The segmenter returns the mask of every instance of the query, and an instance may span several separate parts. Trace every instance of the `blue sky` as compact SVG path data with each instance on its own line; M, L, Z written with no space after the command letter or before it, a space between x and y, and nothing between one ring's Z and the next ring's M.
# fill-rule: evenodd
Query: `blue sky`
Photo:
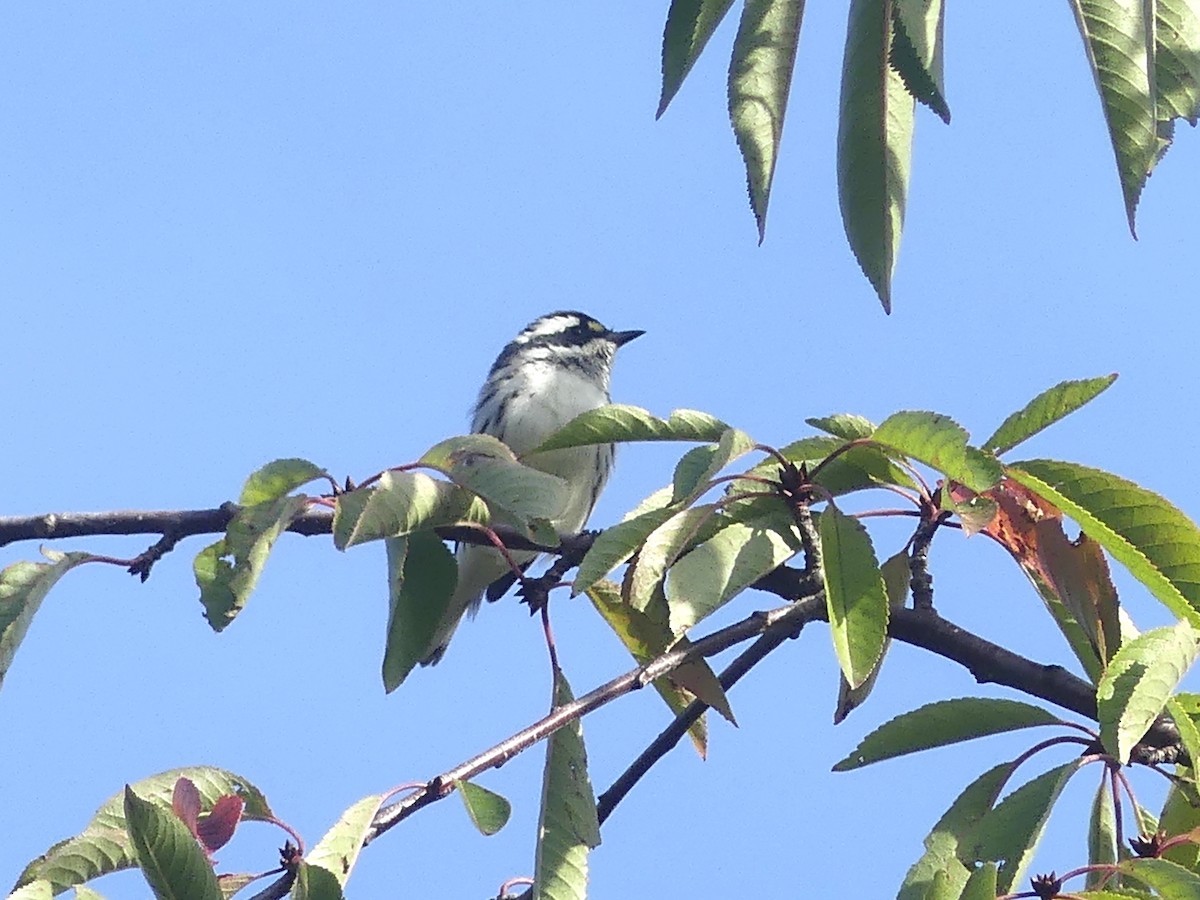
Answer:
M664 414L676 406L704 409L777 446L807 432L803 417L850 410L879 420L898 408L951 414L981 437L1038 391L1064 379L1120 372L1118 384L1090 407L1029 443L1028 455L1077 460L1130 477L1200 514L1195 458L1196 235L1200 232L1200 138L1187 127L1148 185L1133 242L1090 73L1067 4L953 5L946 21L946 83L953 125L919 110L911 195L890 317L885 317L845 244L834 185L837 86L845 24L840 4L809 4L764 245L759 248L722 94L733 22L726 22L664 119L655 123L663 4L263 4L15 3L0 8L0 381L6 388L3 513L214 506L237 495L245 475L269 459L299 455L359 480L460 431L490 360L526 321L555 308L581 308L615 328L648 331L619 356L614 396ZM538 626L509 598L461 629L444 661L384 697L379 677L386 600L382 548L336 553L325 539L284 538L243 617L218 636L202 620L189 562L204 540L185 542L141 586L115 568L73 571L50 595L0 692L7 764L0 807L0 882L85 821L123 783L181 764L216 763L254 780L311 843L358 797L441 772L538 718L549 700L549 674ZM680 747L616 811L592 860L593 897L892 895L931 825L968 780L1023 747L1025 738L952 748L836 777L828 771L868 730L898 712L943 696L999 695L948 662L896 646L870 703L833 729L836 667L825 630L813 626L731 693L740 728L714 721L708 762ZM391 896L407 884L430 896L483 897L531 867L542 754L533 751L479 780L514 801L514 820L496 838L479 837L454 799L427 810L367 850L349 886L353 897ZM996 546L947 534L933 551L938 608L956 621L1043 662L1068 661L1029 585ZM668 719L649 692L591 716L585 727L596 790L602 790ZM561 657L577 694L628 668L626 654L584 603L560 599L553 610ZM682 447L627 447L592 523L607 525L666 480ZM1069 813L1056 817L1036 870L1066 870L1086 861L1082 831ZM219 854L223 868L268 868L284 836L260 824ZM1143 628L1166 621L1165 615L1125 578L1122 599ZM148 542L112 537L62 545L131 556ZM112 898L145 896L134 875L95 884ZM1096 781L1087 773L1067 793L1077 819ZM720 622L772 605L770 597L745 595ZM880 554L904 542L898 530L878 529ZM36 555L28 545L0 549L0 564Z

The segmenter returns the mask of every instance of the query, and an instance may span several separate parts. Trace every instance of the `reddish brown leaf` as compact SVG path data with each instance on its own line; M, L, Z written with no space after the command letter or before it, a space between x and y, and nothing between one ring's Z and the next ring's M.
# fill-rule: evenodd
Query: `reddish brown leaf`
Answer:
M198 791L193 782L185 777L180 777L176 782L173 790L172 807L175 814L186 826L193 835L197 835L197 823L201 808L201 799Z
M225 794L216 801L210 813L200 820L195 834L205 848L211 853L225 845L232 837L240 820L244 807L244 799L234 794Z

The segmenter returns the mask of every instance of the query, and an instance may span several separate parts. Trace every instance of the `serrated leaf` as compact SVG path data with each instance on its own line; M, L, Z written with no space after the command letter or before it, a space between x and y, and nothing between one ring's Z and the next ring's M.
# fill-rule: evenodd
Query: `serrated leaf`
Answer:
M968 432L948 417L937 413L922 411L902 411L889 416L872 434L872 441L929 465L953 481L959 482L977 493L982 493L998 483L1003 473L1002 465L991 455L968 445Z
M847 771L884 760L924 750L1000 733L1043 725L1063 725L1064 721L1039 707L1013 700L981 698L960 698L931 703L896 717L867 735L851 753L833 767L833 771Z
M363 798L344 811L337 821L304 857L305 862L311 866L319 866L332 873L339 885L344 886L347 881L370 830L371 823L388 796L380 794Z
M890 283L896 260L904 220L911 159L914 111L914 100L889 63L893 27L888 4L870 0L851 0L841 82L837 152L838 193L844 228L858 263L878 294L885 311L891 312Z
M1118 378L1117 373L1089 379L1064 381L1040 393L1020 410L1008 416L982 446L984 450L1000 455L1084 406L1108 388Z
M942 0L894 0L892 7L893 37L889 61L892 67L901 78L912 97L927 106L946 124L950 124L951 114L944 96L942 46L944 11Z
M712 522L717 513L717 504L706 504L701 506L674 511L644 539L625 580L625 593L629 604L635 609L645 610L663 584L668 570L693 542L710 538L716 532L703 526Z
M471 821L484 836L494 835L506 825L511 815L511 804L505 797L467 781L459 781L455 784Z
M49 591L66 572L91 558L91 554L80 552L64 553L42 550L49 563L19 561L0 570L0 687L12 663L17 649L27 632L33 618Z
M1141 0L1070 0L1096 83L1115 156L1130 230L1136 235L1135 218L1137 204L1146 180L1155 163L1159 147L1154 92L1149 68L1153 57L1153 22L1147 19L1147 11L1152 7Z
M377 484L339 495L336 499L333 526L334 546L343 550L355 545L384 538L403 536L414 532L462 522L487 523L490 518L486 505L478 498L455 485L434 478L422 472L402 471L386 471Z
M806 418L804 423L847 441L869 438L874 432L876 427L874 423L862 416L855 414L842 413L823 417Z
M1109 778L1106 770L1100 782L1092 803L1087 834L1088 856L1088 865L1098 867L1111 865L1117 862L1120 842ZM1090 889L1098 888L1110 881L1110 873L1101 868L1086 873L1086 887Z
M839 691L833 719L835 725L840 723L855 709L864 703L873 689L890 645L890 638L885 638L879 660L871 670L864 682L856 687L851 687L844 674L839 674ZM908 554L902 550L891 557L879 567L890 611L904 608L906 603L911 577Z
M689 505L709 488L709 481L728 465L753 450L756 444L749 435L736 428L730 428L723 433L715 446L701 446L689 450L676 466L673 477L673 491L672 502L676 504Z
M216 876L204 850L180 819L167 807L139 797L128 785L125 790L124 805L126 825L137 862L153 893L160 900L224 900Z
M809 469L812 482L835 496L885 485L895 485L915 489L912 478L892 460L883 448L870 445L862 445L843 450L834 458L828 459L834 452L843 449L845 441L832 437L816 436L799 440L780 449L779 454L797 466L803 465ZM772 456L752 468L747 474L775 479L778 471L778 462ZM761 490L759 486L750 485L748 489Z
M964 861L970 859L970 842L976 825L990 810L1017 765L1014 761L1000 764L987 771L973 782L960 794L924 840L925 852L909 870L897 896L897 900L926 900L933 889L943 889L946 896L957 899L972 870Z
M386 645L382 667L382 677L386 692L391 692L401 684L414 667L434 650L439 626L457 584L457 564L454 555L433 531L419 531L403 537L386 540L389 580L389 608Z
M1127 873L1138 881L1150 887L1164 900L1193 900L1200 895L1200 874L1167 859L1138 858L1124 861L1119 866L1120 870Z
M36 879L51 881L56 893L109 873L130 868L136 864L134 852L127 833L124 809L124 791L107 800L80 834L58 843L28 865L18 880L18 886ZM244 818L262 822L274 817L264 796L252 783L231 772L213 767L202 766L170 770L133 783L132 788L142 798L165 806L170 804L178 780L184 776L193 783L200 795L203 810L208 810L223 796L235 794L245 801Z
M1046 460L1029 460L1009 465L1008 474L1059 508L1125 567L1177 616L1200 626L1200 530L1188 517L1162 497L1120 477L1078 464Z
M749 198L758 228L760 244L764 236L768 202L782 134L804 7L804 0L746 0L734 42L728 78L729 116L746 167Z
M289 458L271 461L250 475L245 482L238 501L239 506L248 507L276 500L289 494L294 490L307 483L316 479L329 477L326 470L307 460L296 458Z
M980 820L971 839L973 862L995 861L1000 863L998 886L1000 894L1010 892L1014 884L1022 880L1035 852L1054 804L1071 777L1086 763L1082 760L1074 760L1046 772L1016 789Z
M1158 0L1155 4L1155 51L1154 63L1156 98L1157 131L1159 140L1159 159L1167 151L1173 137L1175 119L1181 118L1195 126L1200 115L1200 11L1192 0Z
M562 513L570 493L569 487L563 479L520 463L510 447L490 435L474 434L451 438L436 445L423 455L420 462L439 470L455 483L486 500L491 507L505 510L522 519L540 518L554 520Z
M822 549L824 586L831 634L841 670L850 688L860 687L874 669L881 656L886 638L889 609L884 583L869 535L860 521L843 513L831 503L819 517L818 530Z
M715 31L732 5L733 0L672 0L665 24L662 51L662 89L656 118L661 117L676 94Z
M50 882L43 880L37 880L18 888L8 895L6 900L50 900L53 896L53 886Z
M601 844L593 790L589 778L581 723L577 720L557 730L548 740L546 762L544 770L534 871L533 900L584 900L586 893L589 850ZM559 707L574 700L571 689L561 671L555 669L554 707Z
M199 588L205 617L214 631L220 632L232 622L248 601L276 540L308 506L308 498L301 495L279 497L251 506L241 506L228 524L225 536L199 553L193 563L194 577Z
M583 413L568 423L532 452L540 453L550 450L599 444L646 441L687 441L716 442L727 429L728 425L705 413L683 409L673 411L666 420L660 419L641 408L622 404L611 404Z
M580 563L572 588L572 596L582 593L618 566L630 559L650 534L674 515L673 507L650 511L607 528L598 535Z
M1097 686L1097 703L1102 742L1107 750L1122 763L1127 763L1132 749L1162 712L1168 700L1200 652L1200 633L1186 621L1174 626L1156 629L1138 636L1120 648L1107 666Z
M343 900L341 885L336 875L324 867L301 861L297 868L296 877L290 895L293 900Z
M670 628L676 634L681 634L717 609L745 588L795 555L801 546L798 534L784 511L780 510L742 522L733 523L680 559L670 570L666 584L666 595L670 611Z

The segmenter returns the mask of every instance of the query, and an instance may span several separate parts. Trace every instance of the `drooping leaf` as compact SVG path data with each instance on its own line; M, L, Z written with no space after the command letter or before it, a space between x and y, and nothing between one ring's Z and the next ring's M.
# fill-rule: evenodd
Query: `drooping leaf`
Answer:
M553 520L561 514L569 496L569 488L563 479L520 463L510 448L501 441L489 435L473 434L448 439L436 445L423 455L420 462L439 470L455 483L486 500L493 509L503 509L522 519L540 518Z
M979 821L971 839L973 862L1000 862L998 887L1001 894L1013 890L1013 885L1022 880L1038 846L1051 810L1068 781L1085 763L1080 760L1074 760L1046 772L1013 791Z
M981 698L960 698L931 703L894 718L866 736L853 752L834 766L833 771L847 771L884 760L928 749L1000 733L1043 725L1063 725L1062 720L1041 708L1014 700Z
M1106 376L1080 380L1064 381L1036 396L1023 408L1007 417L1004 421L981 447L999 456L1085 405L1109 387L1118 378L1117 373Z
M1154 61L1159 159L1166 152L1173 138L1175 120L1182 118L1194 127L1200 115L1200 11L1192 0L1159 0L1154 4L1156 51Z
M734 0L671 0L664 31L662 51L662 89L656 118L661 117L676 94L715 31L732 5Z
M704 527L713 522L717 512L716 504L705 505L674 511L645 538L625 580L625 593L628 603L637 610L645 610L662 587L669 568L693 543L711 538L720 529Z
M1130 231L1135 233L1136 208L1144 184L1155 163L1159 148L1154 90L1149 72L1154 53L1153 22L1148 20L1147 13L1151 6L1141 0L1070 0L1097 86L1116 160Z
M1188 622L1180 622L1175 625L1146 632L1123 645L1112 658L1097 686L1097 703L1102 742L1107 750L1123 763L1127 763L1132 749L1162 712L1168 700L1200 653L1200 632Z
M333 525L334 545L343 550L355 545L385 538L403 536L414 532L462 522L487 523L490 519L489 511L481 499L450 483L436 479L423 472L401 471L388 471L382 474L377 484L342 494L337 497Z
M1016 762L1006 762L993 767L978 778L961 793L924 840L925 852L909 870L897 896L897 900L927 900L933 888L941 888L945 896L957 899L971 874L971 840L977 823L989 812L1016 766Z
M683 409L673 411L666 420L657 418L642 408L619 404L610 404L584 413L572 420L532 452L542 453L549 450L600 444L645 441L686 441L717 442L729 426L706 413Z
M1088 865L1097 867L1110 865L1116 862L1121 838L1118 832L1111 788L1107 771L1100 782L1092 804L1087 833L1088 857ZM1098 888L1110 878L1109 873L1101 869L1087 872L1085 885L1089 888Z
M948 417L936 413L920 411L902 411L889 416L872 434L873 441L920 461L939 471L947 478L965 485L977 493L982 493L997 484L1003 473L1002 465L990 454L968 445L968 432Z
M125 790L124 807L126 826L137 862L156 898L160 900L177 900L185 897L189 900L224 900L214 871L203 849L182 821L167 806L140 798L128 785Z
M851 0L842 72L837 145L838 192L844 227L856 259L878 294L886 312L891 310L890 282L898 251L905 213L911 158L915 101L890 63L893 26L888 4L870 0Z
M1180 699L1179 695L1174 695L1167 700L1165 709L1176 725L1180 738L1180 743L1191 763L1189 767L1194 773L1200 766L1200 725L1193 716L1189 715Z
M870 538L862 523L830 504L819 518L818 529L822 550L824 584L831 636L842 673L851 689L861 686L879 662L887 635L889 608L883 580Z
M801 548L799 536L786 512L781 508L745 522L736 522L721 530L712 538L691 551L671 568L666 583L666 595L670 610L670 627L674 633L681 634L717 609L745 588L795 555Z
M250 475L244 485L238 501L239 506L248 507L280 499L305 484L316 479L329 477L326 470L304 459L289 458L271 461Z
M864 682L856 687L851 687L844 674L839 674L839 691L833 719L835 725L840 723L855 709L862 705L872 692L890 644L890 638L885 638L879 660L871 670ZM902 609L906 603L910 581L909 555L902 550L891 557L879 567L890 611Z
M804 0L745 0L731 59L728 82L729 115L746 168L749 197L758 228L760 244L764 236L770 190L779 151L804 7Z
M363 798L344 811L336 822L303 858L309 866L318 866L332 873L340 887L345 885L356 862L370 829L371 822L387 798L381 794Z
M455 783L470 819L477 829L485 836L494 835L506 825L511 815L511 804L505 797L467 781L460 781Z
M1169 787L1160 818L1160 827L1169 835L1180 835L1191 832L1200 833L1200 806L1194 804L1194 799L1190 799L1186 790L1177 783ZM1189 841L1175 845L1164 852L1163 857L1187 868L1195 870L1200 864L1200 844Z
M973 870L962 892L958 897L958 900L995 900L999 892L997 891L998 871L996 863L988 862Z
M224 537L200 551L193 563L194 577L199 588L205 617L214 631L220 632L231 623L244 607L258 580L276 540L308 506L308 498L301 495L284 495L250 506L242 506L229 522Z
M589 777L581 723L577 720L555 732L547 741L547 757L544 771L534 872L533 900L584 900L586 895L589 850L599 845L601 840L595 806L595 799ZM554 706L559 707L573 700L570 687L560 670L555 670Z
M893 0L892 10L893 24L893 37L889 62L904 83L912 97L925 105L949 125L951 114L944 95L942 38L944 15L943 0Z
M400 685L415 666L434 650L435 636L457 583L457 565L454 555L433 531L418 531L404 537L387 540L389 584L389 610L385 651L382 667L382 675L385 691L390 692Z
M91 558L91 554L81 552L61 553L57 551L42 550L49 563L19 561L0 570L0 686L11 665L17 649L24 637L33 618L49 591L66 572Z
M1078 464L1046 460L1027 460L1008 466L1009 475L1059 508L1078 523L1081 529L1127 568L1149 591L1176 615L1200 627L1200 529L1188 517L1162 497L1120 477Z
M52 882L55 893L107 874L137 865L127 831L123 791L107 800L81 833L55 845L28 865L18 880L18 886L39 879ZM245 802L243 817L260 822L274 817L263 794L250 782L231 772L213 767L202 766L170 770L133 783L132 788L142 799L166 806L170 805L178 779L187 778L195 786L200 796L202 810L208 810L223 797L235 794Z

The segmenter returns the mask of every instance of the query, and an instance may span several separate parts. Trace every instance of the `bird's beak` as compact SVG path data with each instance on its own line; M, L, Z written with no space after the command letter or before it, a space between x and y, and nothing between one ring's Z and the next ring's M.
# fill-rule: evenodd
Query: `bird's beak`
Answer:
M610 336L610 340L619 347L646 333L642 330L628 330L630 331L613 332Z

